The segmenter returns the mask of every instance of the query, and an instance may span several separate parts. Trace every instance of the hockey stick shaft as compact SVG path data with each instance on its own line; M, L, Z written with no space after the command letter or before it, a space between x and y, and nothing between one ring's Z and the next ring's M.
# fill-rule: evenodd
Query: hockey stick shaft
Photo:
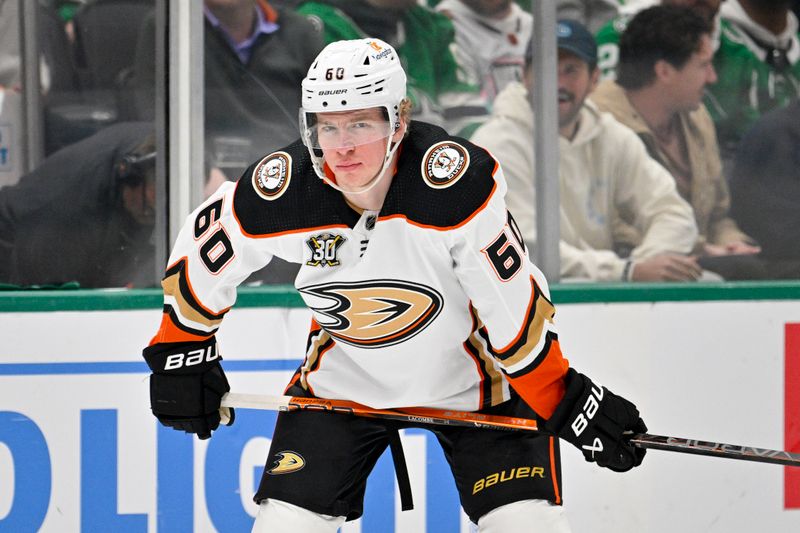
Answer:
M222 400L222 407L242 408L283 411L311 410L324 411L416 423L509 430L540 431L535 420L462 411L425 408L391 409L374 409L351 401L313 398L234 393L227 393ZM800 453L705 441L644 433L631 435L630 442L640 448L655 449L683 453L800 467Z
M638 447L692 454L775 464L789 466L800 467L800 453L738 445L667 436L647 434L636 434L631 437L630 442Z
M538 430L536 421L531 419L500 416L461 411L424 408L394 409L374 409L351 401L314 398L233 393L227 393L222 400L222 407L245 408L282 411L313 410L352 414L360 416L395 420L416 423L514 430L525 430L534 431Z

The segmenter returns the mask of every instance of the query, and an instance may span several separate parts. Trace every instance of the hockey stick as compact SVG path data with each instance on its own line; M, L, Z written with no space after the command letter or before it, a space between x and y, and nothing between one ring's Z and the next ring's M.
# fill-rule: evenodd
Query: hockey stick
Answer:
M328 411L374 418L378 418L418 423L514 430L539 430L536 421L531 419L500 416L461 411L443 410L428 408L392 409L374 409L351 401L283 396L273 396L253 394L227 393L222 397L222 407L247 408L253 409L285 411L308 410Z
M648 448L692 454L709 456L800 467L800 453L794 453L780 450L776 450L739 445L720 443L675 437L647 434L635 434L630 439L631 443L640 448Z
M472 412L426 408L388 409L374 409L351 401L284 396L273 396L256 394L228 393L222 397L222 407L282 411L315 410L416 423L511 430L540 431L535 420L523 418L490 415ZM667 451L800 467L800 453L713 442L643 433L631 435L630 442L640 448L655 449Z

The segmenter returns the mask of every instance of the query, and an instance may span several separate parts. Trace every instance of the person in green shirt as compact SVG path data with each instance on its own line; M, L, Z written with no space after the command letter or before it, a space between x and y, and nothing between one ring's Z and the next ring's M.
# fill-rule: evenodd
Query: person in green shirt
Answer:
M714 65L719 79L717 83L710 86L706 96L706 105L715 122L723 159L731 160L739 140L761 115L773 109L784 107L800 96L800 36L798 32L798 19L790 9L791 0L727 0L721 8L722 30L719 48L714 58Z
M619 45L620 37L626 28L629 21L635 14L644 9L658 4L665 5L673 5L690 7L709 22L714 21L714 33L711 38L715 51L719 41L719 23L716 19L722 0L660 0L628 0L619 7L619 15L606 23L597 32L595 38L598 45L598 65L601 71L601 79L616 79L616 69L619 57Z
M435 123L466 138L489 115L475 80L468 80L458 59L462 53L455 43L455 31L451 21L445 16L419 4L414 0L319 0L303 2L296 8L298 12L307 16L321 28L325 42L372 37L380 38L395 47L408 77L408 90L414 111L413 119Z

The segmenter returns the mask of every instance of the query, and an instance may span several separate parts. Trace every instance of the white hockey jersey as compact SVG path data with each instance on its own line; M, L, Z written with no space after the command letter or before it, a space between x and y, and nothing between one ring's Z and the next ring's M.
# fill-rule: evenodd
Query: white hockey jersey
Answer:
M342 195L315 176L306 148L299 142L267 156L247 170L237 184L227 183L190 215L175 244L164 280L165 304L161 328L150 343L201 341L213 336L226 312L234 305L237 285L276 256L302 265L294 283L314 317L303 363L291 381L319 397L351 400L377 408L423 407L474 410L498 404L510 398L509 383L539 415L548 418L564 394L563 377L569 365L560 351L547 284L541 272L528 260L521 235L507 212L504 197L506 187L500 167L487 151L461 139L449 138L442 128L415 121L401 147L397 169L381 210L356 213ZM263 324L264 328L281 328L280 324Z
M500 19L484 16L458 0L443 0L436 6L436 10L445 14L452 20L455 28L458 58L470 82L480 86L482 95L490 106L494 99L509 83L522 81L526 53L532 33L533 21L531 14L522 9L515 3L511 3L508 15Z

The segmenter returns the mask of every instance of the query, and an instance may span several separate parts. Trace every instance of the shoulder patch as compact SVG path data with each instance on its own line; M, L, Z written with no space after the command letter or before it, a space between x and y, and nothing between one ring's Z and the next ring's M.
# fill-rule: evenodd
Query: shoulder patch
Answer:
M466 171L470 162L469 153L462 145L452 141L444 141L432 145L425 153L422 159L421 171L426 184L435 189L447 188L456 183Z
M291 175L292 158L287 152L280 151L271 153L262 159L255 167L252 174L252 184L254 189L260 197L266 200L274 200L280 197L287 189L290 181Z

